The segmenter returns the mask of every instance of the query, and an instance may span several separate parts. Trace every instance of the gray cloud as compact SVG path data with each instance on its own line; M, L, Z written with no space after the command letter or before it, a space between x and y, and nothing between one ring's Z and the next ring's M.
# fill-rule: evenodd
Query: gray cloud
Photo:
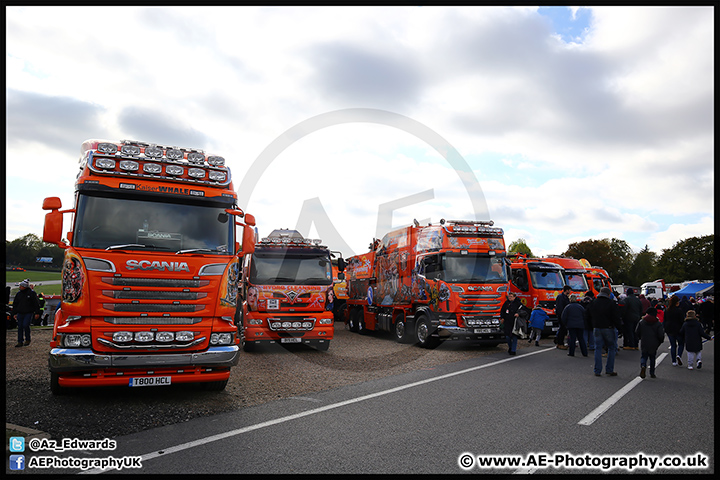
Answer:
M129 135L131 140L144 141L149 141L160 144L192 148L203 148L208 142L208 136L188 126L181 124L173 118L155 110L138 107L127 107L119 114L118 122L124 132Z
M306 59L316 68L309 87L320 97L325 97L348 104L366 107L379 107L393 109L400 109L417 101L422 81L422 75L407 56L409 52L397 51L379 53L346 43L330 43L313 46L304 52Z
M35 93L9 89L7 93L7 122L8 146L18 146L30 142L38 142L54 149L73 152L78 151L80 143L86 139L106 136L106 130L99 126L99 117L106 110L101 106L68 97L51 96Z

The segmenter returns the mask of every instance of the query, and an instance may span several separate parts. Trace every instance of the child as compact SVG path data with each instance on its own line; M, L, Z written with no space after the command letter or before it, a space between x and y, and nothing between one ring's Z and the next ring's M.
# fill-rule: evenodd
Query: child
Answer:
M641 364L640 377L645 378L646 367L649 359L650 363L649 368L651 378L656 378L655 369L657 350L664 340L664 330L662 324L658 321L656 308L651 307L647 309L646 314L637 324L635 332L640 343L641 355Z
M539 341L541 337L542 332L546 324L546 321L549 321L549 316L541 307L537 306L532 310L529 321L529 325L532 329L528 343L532 342L533 338L535 339L535 345L539 347Z
M680 330L680 335L684 337L685 341L685 347L688 359L688 369L693 370L693 364L697 359L697 370L702 368L701 356L702 344L702 337L711 341L712 337L704 331L702 324L698 321L695 310L689 310L686 315L685 320Z

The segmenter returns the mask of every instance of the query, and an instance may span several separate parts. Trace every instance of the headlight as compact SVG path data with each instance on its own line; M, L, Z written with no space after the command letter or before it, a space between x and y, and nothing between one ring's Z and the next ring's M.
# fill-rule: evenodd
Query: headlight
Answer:
M145 152L144 152L147 157L154 158L161 158L163 155L163 150L160 148L156 146L150 146L145 148Z
M210 337L210 343L214 345L227 345L233 342L233 333L212 333Z
M198 168L190 168L188 171L188 175L195 178L204 178L205 174L205 170Z
M166 152L167 159L178 160L182 159L184 155L182 151L178 149L168 149Z
M326 319L321 319L319 320L319 324L324 325L328 325L333 323L333 319L331 318L324 318Z
M121 153L126 154L124 155L138 156L140 153L140 147L136 145L127 145L127 144L121 146Z
M191 164L198 165L202 165L204 164L205 156L203 153L197 152L190 152L187 157L189 163Z
M166 167L166 173L169 175L177 176L182 175L184 172L184 168L176 165L169 165L167 166Z
M97 147L97 150L103 153L112 154L116 153L118 149L117 145L110 143L99 143Z
M247 323L250 325L261 325L263 324L263 320L261 319L248 319Z
M63 341L64 346L69 348L86 347L91 346L91 338L89 334L69 334L64 336Z
M143 171L150 174L157 174L161 173L162 169L161 165L156 163L145 163L143 166Z
M225 160L223 157L219 156L210 156L206 159L210 165L217 166L222 166L225 164Z
M120 163L120 167L122 170L131 171L136 171L140 168L138 162L130 160L122 160Z

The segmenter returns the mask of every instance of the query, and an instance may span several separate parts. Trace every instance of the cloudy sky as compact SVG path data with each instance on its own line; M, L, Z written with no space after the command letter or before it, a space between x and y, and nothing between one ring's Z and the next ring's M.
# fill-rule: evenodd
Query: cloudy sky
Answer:
M71 209L80 145L86 138L129 139L201 149L227 158L242 209L256 216L261 237L275 228L297 228L348 255L365 252L372 238L416 219L423 222L445 219L491 219L504 230L507 243L523 237L536 255L561 254L571 242L615 237L627 241L636 252L646 246L657 253L686 238L714 233L714 10L710 7L666 8L451 8L429 7L314 8L6 7L6 238L11 240L29 233L43 234L42 198L57 195Z

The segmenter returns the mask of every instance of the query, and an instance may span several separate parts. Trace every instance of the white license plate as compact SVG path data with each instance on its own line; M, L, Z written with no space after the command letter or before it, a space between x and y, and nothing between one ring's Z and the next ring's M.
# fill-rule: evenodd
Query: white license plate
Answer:
M281 338L281 343L301 343L302 339L298 337L291 337L287 338Z
M129 386L133 387L154 386L171 385L171 376L164 376L162 377L134 377L129 379Z
M546 321L545 325L548 326L552 326L553 324L553 322L551 321Z
M474 331L475 334L492 333L493 331L493 329L487 328L475 328Z
M553 327L552 330L554 332L558 331L559 329L559 327Z

